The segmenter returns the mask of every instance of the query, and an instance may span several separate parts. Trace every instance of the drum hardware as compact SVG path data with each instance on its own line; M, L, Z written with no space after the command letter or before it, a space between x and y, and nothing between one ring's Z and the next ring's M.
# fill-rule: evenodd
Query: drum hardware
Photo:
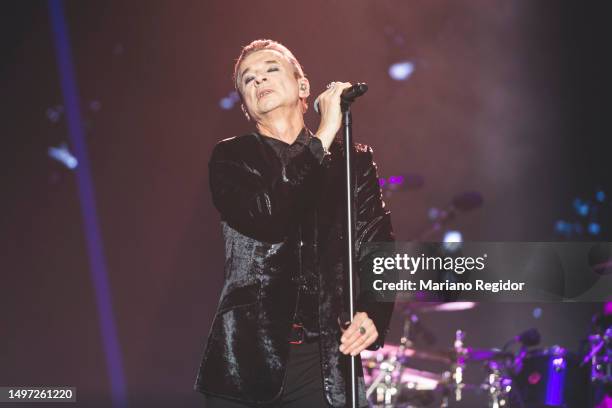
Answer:
M435 334L423 324L417 311L427 311L427 309L420 305L418 309L414 309L411 307L405 307L403 312L405 316L402 337L400 341L400 345L403 345L410 348L417 337L421 337L427 344L434 344L437 340Z
M454 391L454 399L458 402L462 400L464 391L474 388L465 383L465 371L467 362L485 362L486 377L484 381L478 388L485 391L487 395L487 406L490 408L501 408L509 406L509 396L513 389L510 373L510 369L513 365L514 354L501 349L482 349L466 347L465 343L466 333L462 330L457 330L455 335L454 348L456 359L452 369L452 383ZM448 401L446 401L444 406L448 406Z
M362 355L367 373L365 382L370 384L367 393L369 400L379 407L393 407L412 408L433 407L448 408L453 401L464 404L477 394L487 399L480 406L491 408L529 408L554 407L573 408L602 407L611 401L609 392L612 381L612 328L608 323L599 325L595 333L588 337L589 351L579 356L559 346L543 348L531 348L539 343L540 335L536 329L530 329L518 335L506 343L502 349L471 348L466 345L466 331L456 329L453 347L446 350L425 350L414 347L414 338L419 335L426 339L422 332L428 330L423 327L415 310L443 312L455 310L446 306L435 305L419 306L415 309L405 308L404 330L398 346L386 346L377 352L363 351ZM473 362L481 363L486 374L479 386L466 383L466 368ZM448 369L441 373L418 370L408 365L416 360L433 361L448 364ZM511 345L519 345L514 351L507 350Z
M413 339L420 335L429 343L435 342L435 338L429 330L423 326L417 313L406 307L403 331L399 346L386 346L376 352L362 352L361 356L365 361L365 367L370 370L368 377L373 380L366 391L366 398L378 406L395 406L399 402L415 407L429 402L434 398L430 395L444 380L443 374L413 369L407 366L408 360L414 358L450 364L451 360L450 352L435 352L418 350L413 347Z
M397 357L402 356L407 346L412 344L410 339L411 327L411 319L405 319L404 323L403 334L399 346L385 346L386 350L381 350L376 354L376 358L379 368L374 379L366 391L366 399L371 400L374 393L373 401L376 405L391 406L394 404L398 391L398 387L401 380L400 373L403 361ZM367 354L362 353L362 357L367 357Z
M457 330L454 348L450 350L436 351L421 350L414 347L415 338L420 337L430 344L436 341L434 334L425 327L420 320L419 313L460 311L471 309L477 305L473 302L438 303L420 302L402 308L405 316L402 335L398 346L386 346L376 352L366 351L361 353L369 385L365 395L375 406L390 407L400 406L410 408L416 408L430 405L434 398L433 392L442 392L440 407L448 407L451 396L457 401L461 401L463 392L466 387L464 380L464 372L467 358L473 354L475 358L491 357L491 350L475 350L466 348L463 343L465 334L462 330ZM448 365L449 370L440 373L418 370L408 366L412 359L440 362Z
M527 348L522 346L514 361L512 368L515 374L521 373L523 365L523 361L527 355Z
M612 384L612 327L608 327L603 335L599 334L589 336L590 351L584 358L581 363L581 367L591 363L591 368L590 379L593 383L606 384Z
M514 354L509 352L504 351L499 349L485 349L466 347L463 352L464 356L467 361L476 362L482 361L487 362L491 360L501 361L510 359L514 358Z
M366 398L370 400L373 393L375 392L374 402L376 405L391 406L398 391L393 374L397 369L397 361L392 357L381 362L379 372L366 391Z
M390 344L386 344L384 347L376 351L365 350L360 353L365 367L370 368L376 368L381 362L385 360L384 356L395 355L400 362L406 364L411 360L415 359L442 363L450 365L454 360L454 353L447 350L437 350L433 351L429 350L421 350L411 347L405 347L402 354L399 350L399 346Z
M433 361L447 364L451 364L453 360L452 357L452 353L445 351L431 351L419 350L414 348L410 348L406 347L403 354L398 357L402 362L406 362L410 359L417 359L429 361Z
M521 406L532 407L551 406L569 408L583 408L588 407L588 391L589 385L588 370L580 365L580 360L575 353L568 352L565 348L557 346L543 349L535 349L528 351L520 363L520 367L513 367L513 394L520 400Z
M401 402L403 407L405 402L397 399L416 401L418 405L406 405L410 407L418 407L424 401L428 401L433 398L427 393L432 393L444 380L444 375L406 367L398 355L401 346L385 346L383 351L374 352L370 351L361 353L364 362L364 366L369 373L366 378L370 384L366 392L366 397L376 406L388 407L397 406Z
M464 385L464 375L466 356L466 349L464 346L465 332L461 330L457 330L455 335L454 348L456 360L451 369L454 393L454 399L458 402L462 400L462 392Z
M502 363L495 361L489 361L486 365L488 371L487 380L482 386L488 393L488 404L489 408L500 408L507 407L510 393L512 390L512 379L506 375L506 366Z

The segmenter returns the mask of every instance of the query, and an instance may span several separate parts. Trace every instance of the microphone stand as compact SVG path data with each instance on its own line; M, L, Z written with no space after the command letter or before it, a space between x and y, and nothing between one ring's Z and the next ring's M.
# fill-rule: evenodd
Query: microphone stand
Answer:
M352 322L355 313L354 294L354 256L353 252L355 211L354 192L355 188L354 183L352 129L352 115L350 109L350 104L353 100L341 100L341 106L343 117L343 128L345 160L346 196L346 207L347 221L346 236L348 267L346 276L348 285L348 312ZM347 395L346 402L350 401L350 408L358 408L358 390L357 377L356 356L349 356L350 360L350 382L351 386L347 388Z

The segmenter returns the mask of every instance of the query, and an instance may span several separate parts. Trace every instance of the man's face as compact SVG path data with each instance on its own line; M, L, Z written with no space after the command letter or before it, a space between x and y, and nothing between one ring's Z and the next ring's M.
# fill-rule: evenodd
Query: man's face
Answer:
M304 84L305 78L301 78L303 90L300 90L300 82L296 78L292 64L280 53L272 50L263 50L252 53L242 61L238 70L238 87L250 116L256 121L266 114L280 107L301 109L300 98L307 97L307 88Z

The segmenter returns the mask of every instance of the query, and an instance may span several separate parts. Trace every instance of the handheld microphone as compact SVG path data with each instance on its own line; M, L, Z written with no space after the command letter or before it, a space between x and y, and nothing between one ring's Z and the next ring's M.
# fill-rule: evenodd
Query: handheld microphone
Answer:
M341 96L341 101L345 103L352 103L357 97L361 96L366 93L368 89L368 85L365 83L357 83L348 88L343 90ZM316 113L320 114L319 107L319 97L317 97L314 103L314 109Z

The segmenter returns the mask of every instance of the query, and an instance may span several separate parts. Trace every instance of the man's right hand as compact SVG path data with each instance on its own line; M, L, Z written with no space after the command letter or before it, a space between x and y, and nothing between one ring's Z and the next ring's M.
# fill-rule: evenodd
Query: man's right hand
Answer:
M325 150L328 150L336 135L341 126L342 120L342 116L340 98L343 90L352 86L350 82L331 82L326 90L318 96L319 104L319 111L321 115L321 120L315 136L321 139L322 144Z

